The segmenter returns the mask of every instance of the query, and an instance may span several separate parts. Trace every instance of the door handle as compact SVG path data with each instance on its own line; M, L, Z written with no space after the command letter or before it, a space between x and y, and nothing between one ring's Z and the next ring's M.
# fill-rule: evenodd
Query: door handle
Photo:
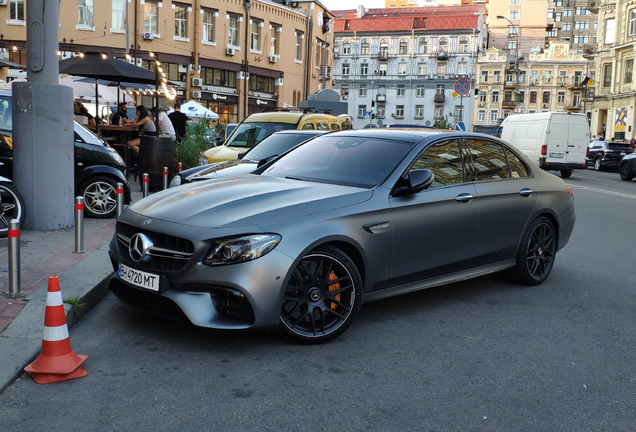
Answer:
M531 189L525 188L523 189L521 189L519 193L520 193L521 196L525 197L529 197L531 196L533 192Z
M473 198L472 194L464 193L462 194L461 194L456 197L456 201L463 203L467 203L471 201Z

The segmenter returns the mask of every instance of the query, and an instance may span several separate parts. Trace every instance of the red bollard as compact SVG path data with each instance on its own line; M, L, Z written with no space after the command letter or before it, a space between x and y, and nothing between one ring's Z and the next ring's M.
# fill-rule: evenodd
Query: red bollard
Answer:
M168 167L164 167L163 170L163 190L166 190L168 187Z
M124 200L124 196L123 183L117 183L116 196L116 218L120 218L119 217L123 211Z
M182 171L183 165L182 167L182 162L179 162L178 165L178 173L181 173Z
M149 193L149 175L146 173L144 173L142 177L142 184L143 184L142 188L143 194L143 198L147 197Z

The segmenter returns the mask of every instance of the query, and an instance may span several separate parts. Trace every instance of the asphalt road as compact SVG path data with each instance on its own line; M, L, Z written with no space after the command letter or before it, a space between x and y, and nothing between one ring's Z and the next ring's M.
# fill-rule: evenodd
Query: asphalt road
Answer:
M617 173L578 171L568 181L575 194L577 221L571 242L557 256L555 268L545 284L531 288L514 285L498 274L364 305L354 325L339 339L323 346L296 346L270 334L211 331L146 315L123 305L111 294L70 332L75 353L89 355L86 378L39 387L26 374L0 395L0 431L46 430L83 431L110 430L321 431L634 431L636 427L636 289L634 282L634 243L636 228L636 181L622 183Z

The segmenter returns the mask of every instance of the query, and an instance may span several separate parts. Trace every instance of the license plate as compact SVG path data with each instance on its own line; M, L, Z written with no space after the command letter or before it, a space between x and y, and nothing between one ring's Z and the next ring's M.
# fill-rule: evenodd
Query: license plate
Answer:
M560 159L564 158L564 153L549 153L549 157L552 158L560 158Z
M133 285L158 292L159 288L160 276L153 274L137 270L120 263L119 265L118 274L119 278Z
M620 154L621 156L625 156L626 154L626 152L621 152Z

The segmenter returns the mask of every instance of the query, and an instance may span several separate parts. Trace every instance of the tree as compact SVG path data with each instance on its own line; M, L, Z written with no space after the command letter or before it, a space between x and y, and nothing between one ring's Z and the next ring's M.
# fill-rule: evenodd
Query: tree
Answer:
M435 128L440 129L448 130L450 126L447 116L444 116L444 117L437 120L433 125Z

